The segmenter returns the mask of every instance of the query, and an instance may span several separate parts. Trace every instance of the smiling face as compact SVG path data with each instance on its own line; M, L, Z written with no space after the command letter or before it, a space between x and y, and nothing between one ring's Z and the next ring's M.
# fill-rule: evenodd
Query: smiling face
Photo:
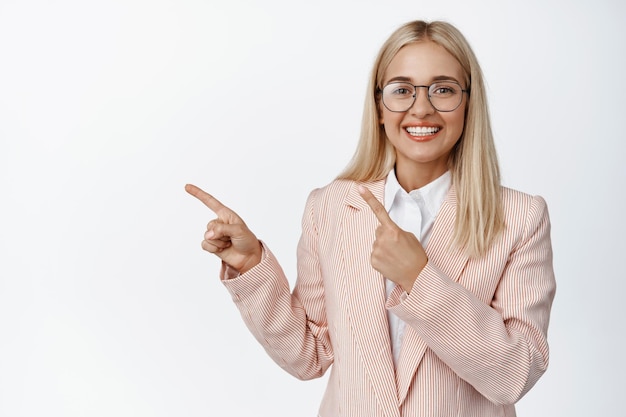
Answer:
M434 109L428 98L427 88L417 88L417 96L414 105L405 112L391 112L380 101L379 108L381 121L388 139L396 150L396 174L401 185L408 191L424 186L447 171L449 155L463 132L467 95L463 93L462 104L452 112L440 112ZM383 86L395 81L406 81L414 85L429 85L436 81L443 80L456 81L463 89L467 89L464 72L458 61L442 47L432 41L423 41L405 45L395 56L386 70L383 81Z

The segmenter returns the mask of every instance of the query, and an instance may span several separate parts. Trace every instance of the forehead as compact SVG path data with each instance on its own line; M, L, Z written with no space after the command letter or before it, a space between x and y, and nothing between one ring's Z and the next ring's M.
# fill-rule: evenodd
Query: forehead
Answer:
M436 79L444 77L448 77L460 82L465 78L463 69L459 62L443 47L431 41L423 41L406 45L400 49L391 61L384 74L384 84L395 78L400 77L407 78L415 84L429 83Z

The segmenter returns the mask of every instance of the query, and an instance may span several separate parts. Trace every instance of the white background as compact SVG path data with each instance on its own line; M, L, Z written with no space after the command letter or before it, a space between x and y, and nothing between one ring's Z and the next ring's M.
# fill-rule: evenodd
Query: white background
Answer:
M0 0L0 416L315 416L326 380L299 382L275 365L247 331L218 276L219 262L200 248L203 231L212 214L182 190L187 181L201 186L238 211L255 233L270 245L294 283L295 253L304 201L311 189L327 184L346 165L356 146L366 82L375 55L384 40L399 25L412 19L445 19L458 26L474 47L486 76L493 121L505 185L545 197L550 208L558 289L550 327L551 367L518 407L519 416L623 416L625 284L624 156L626 92L626 6L619 0L487 2L453 1L232 1L168 0L20 1Z

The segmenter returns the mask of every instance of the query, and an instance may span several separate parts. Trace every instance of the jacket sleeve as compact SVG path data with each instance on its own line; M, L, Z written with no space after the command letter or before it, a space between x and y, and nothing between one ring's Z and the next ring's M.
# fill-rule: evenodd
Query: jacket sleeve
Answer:
M547 331L550 311L556 288L552 263L552 252L550 238L550 224L545 201L540 197L534 197L525 216L523 232L511 251L491 303L486 304L460 284L450 279L435 265L428 263L418 277L411 293L407 295L395 290L388 301L387 306L417 331L420 336L434 353L485 397L497 404L513 404L529 390L546 370L548 363Z
M329 336L324 303L324 289L318 256L314 212L316 191L313 191L307 201L302 223L302 233L298 246L298 277L292 295L288 281L281 267L270 250L263 244L264 253L262 261L246 273L229 279L230 273L228 265L222 264L221 280L230 293L245 323L256 339L276 363L295 377L305 380L322 376L333 361L333 354Z

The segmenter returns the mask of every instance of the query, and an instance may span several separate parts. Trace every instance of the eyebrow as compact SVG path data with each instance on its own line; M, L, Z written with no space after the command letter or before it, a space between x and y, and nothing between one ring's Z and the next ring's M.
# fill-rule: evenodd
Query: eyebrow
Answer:
M460 84L459 80L451 76L445 75L439 75L439 76L432 77L431 82L442 81L454 81ZM411 78L403 76L397 76L389 80L384 84L387 84L393 82L408 82L412 83L413 82Z

